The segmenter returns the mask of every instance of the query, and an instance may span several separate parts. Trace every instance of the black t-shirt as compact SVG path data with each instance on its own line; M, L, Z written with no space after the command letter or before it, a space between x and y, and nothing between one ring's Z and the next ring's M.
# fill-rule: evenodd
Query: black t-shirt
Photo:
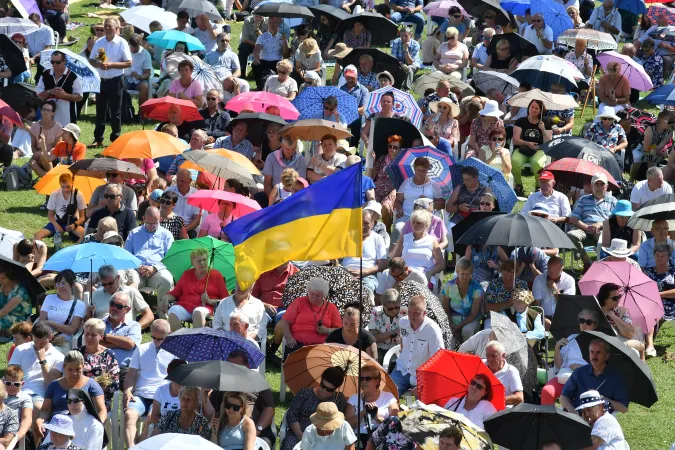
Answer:
M344 340L342 333L342 328L339 328L330 333L326 339L326 343L334 343L348 345ZM362 330L361 335L362 336L361 341L362 345L360 350L364 351L369 348L372 344L376 342L374 336L370 332L366 330ZM355 344L354 347L358 348Z
M538 144L543 144L543 136L539 127L539 123L532 124L527 117L524 117L519 119L515 122L515 126L522 128L520 139L528 142L532 142ZM549 118L544 118L543 120L546 130L551 130L551 124Z

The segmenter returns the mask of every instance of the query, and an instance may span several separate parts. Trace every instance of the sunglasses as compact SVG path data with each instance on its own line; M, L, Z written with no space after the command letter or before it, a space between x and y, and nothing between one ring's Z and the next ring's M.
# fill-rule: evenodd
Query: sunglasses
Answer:
M219 100L215 97L207 97L207 100L210 101L214 101Z
M120 304L113 301L109 301L109 306L117 309L118 310L122 310L126 308L128 306Z
M57 61L51 61L49 62L53 65L59 65L63 63L63 61L59 61L61 60Z
M160 200L159 203L162 204L168 205L172 205L174 204L173 201L165 199L164 200Z
M493 39L491 37L483 36L483 40L490 41Z
M482 390L486 389L486 387L475 380L471 380L470 385L480 390Z
M106 172L106 178L112 178L116 177L120 175L118 172Z
M335 392L337 389L337 387L333 387L331 388L325 385L323 381L320 383L320 387L326 391L330 393Z
M329 106L324 106L323 109L327 111L334 112L335 110L335 108L327 107Z
M615 120L611 118L603 118L601 119L604 123L604 121L612 122Z
M223 406L224 406L224 409L229 409L235 412L239 412L241 410L242 406L240 405L236 405L229 402L225 402Z
M400 149L400 147L396 145L388 145L387 148L390 149Z
M456 36L451 36L446 39L450 40L454 40L458 37Z
M492 206L492 203L488 202L480 202L479 205L484 206Z
M162 338L151 336L152 340L155 341L161 342L165 340L165 339L163 336Z
M100 284L104 287L108 287L113 285L117 280L116 279L110 282L106 283L101 282L103 283Z
M23 382L15 382L4 380L3 380L5 385L8 387L13 387L17 388L21 387L22 383Z
M461 14L454 14L453 17L458 19L462 17Z
M119 197L122 195L116 194L104 194L103 198L104 197L106 199L114 199Z
M221 40L218 42L223 43L228 43L231 41L227 40Z
M578 322L580 325L584 324L589 325L589 326L597 323L597 322L591 319L578 318Z
M82 403L82 400L79 398L74 399L68 398L67 400L66 398L66 403L69 404L75 404Z
M394 306L386 308L387 311L391 311L391 312L395 311L400 310L401 307L399 306ZM398 277L393 277L396 278Z
M493 20L497 17L496 16L488 15L489 16L484 16L484 19L487 20Z
M494 137L490 139L492 140L490 141L497 142L502 142L506 140L504 138L500 138Z
M541 19L533 19L532 22L536 23L543 22L543 20Z
M361 376L360 379L363 382L368 382L372 380L378 380L379 382L379 378L377 377L365 376Z
M277 74L279 75L283 74L286 75L290 72L286 71L277 71Z

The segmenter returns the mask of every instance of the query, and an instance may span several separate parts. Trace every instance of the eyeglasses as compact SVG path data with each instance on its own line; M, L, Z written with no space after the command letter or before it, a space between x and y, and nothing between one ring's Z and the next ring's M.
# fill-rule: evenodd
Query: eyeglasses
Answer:
M390 145L392 144L386 146L388 147L386 148L391 149L399 149L400 147L396 145Z
M125 305L123 305L113 301L109 301L109 306L117 309L118 310L122 310L128 307Z
M53 60L49 62L53 65L59 65L63 63L63 61L53 61Z
M488 15L484 16L484 19L487 20L493 20L497 17L492 15L491 15Z
M503 138L493 137L492 136L491 141L496 142L502 142L506 140Z
M439 106L438 109L441 110L445 111L446 110L450 110L450 107L449 106L443 105L444 106Z
M240 405L236 405L229 402L225 402L223 406L225 410L226 409L229 409L235 412L239 412L241 410L242 406Z
M609 297L609 299L614 300L612 301L618 302L622 296L618 295L616 296Z
M121 196L120 194L104 194L103 198L104 197L106 199L113 199L117 198Z
M492 37L484 36L483 35L483 40L490 41L492 40Z
M533 19L532 22L536 23L543 22L543 20L541 19Z
M471 380L470 385L480 390L483 390L487 387L479 383L475 380Z
M332 387L332 388L325 385L323 381L321 381L320 386L320 387L326 391L331 393L336 391L337 389L337 387Z
M106 172L106 178L112 178L116 177L121 175L117 172Z
M78 398L68 398L67 400L66 398L66 403L69 404L75 404L82 403L82 399Z
M379 382L379 378L377 377L365 376L361 376L360 379L363 382L368 382L372 380L378 380Z
M44 112L53 112L53 109L50 107L44 107L40 109Z
M456 36L450 36L446 39L450 40L454 40L458 37Z
M174 204L172 200L163 199L165 200L160 200L159 203L162 204L168 205L172 205Z
M57 281L55 284L56 287L67 287L71 285L66 281L62 280L63 281Z
M589 326L597 323L597 322L591 319L578 318L578 322L580 325L584 324L589 325Z
M482 206L492 206L492 203L488 202L480 202L479 205Z
M454 14L453 17L459 19L463 16L460 14Z
M25 43L22 41L14 41L12 42L18 45L22 45Z
M23 382L15 382L4 380L3 380L5 385L8 387L13 387L17 388L21 387L22 383Z
M505 47L503 48L499 48L496 50L501 51L509 51L510 49L510 47Z

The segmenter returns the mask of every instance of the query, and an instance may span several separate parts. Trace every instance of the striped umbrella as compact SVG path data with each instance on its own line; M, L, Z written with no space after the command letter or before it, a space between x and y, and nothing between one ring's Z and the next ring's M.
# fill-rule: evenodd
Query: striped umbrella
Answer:
M452 180L450 167L456 163L453 157L430 146L423 146L406 149L398 154L394 160L386 169L388 175L398 189L405 179L412 178L415 173L413 165L414 161L419 157L425 157L430 161L431 165L428 175L432 182L439 184L445 198L449 196L452 190Z
M421 128L423 115L413 96L410 94L392 87L385 87L370 93L365 106L365 112L369 114L376 114L381 111L380 100L383 94L387 92L392 92L395 98L393 108L394 113L407 118L418 128Z

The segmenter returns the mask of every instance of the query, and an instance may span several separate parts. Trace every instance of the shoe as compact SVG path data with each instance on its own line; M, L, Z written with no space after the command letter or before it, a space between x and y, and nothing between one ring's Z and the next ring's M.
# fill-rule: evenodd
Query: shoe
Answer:
M649 357L656 357L657 355L655 348L651 347L652 348L647 348L645 351L645 355Z
M42 210L47 210L47 202L46 202L39 207L41 211Z
M95 141L91 144L90 148L98 148L103 147L103 141Z

